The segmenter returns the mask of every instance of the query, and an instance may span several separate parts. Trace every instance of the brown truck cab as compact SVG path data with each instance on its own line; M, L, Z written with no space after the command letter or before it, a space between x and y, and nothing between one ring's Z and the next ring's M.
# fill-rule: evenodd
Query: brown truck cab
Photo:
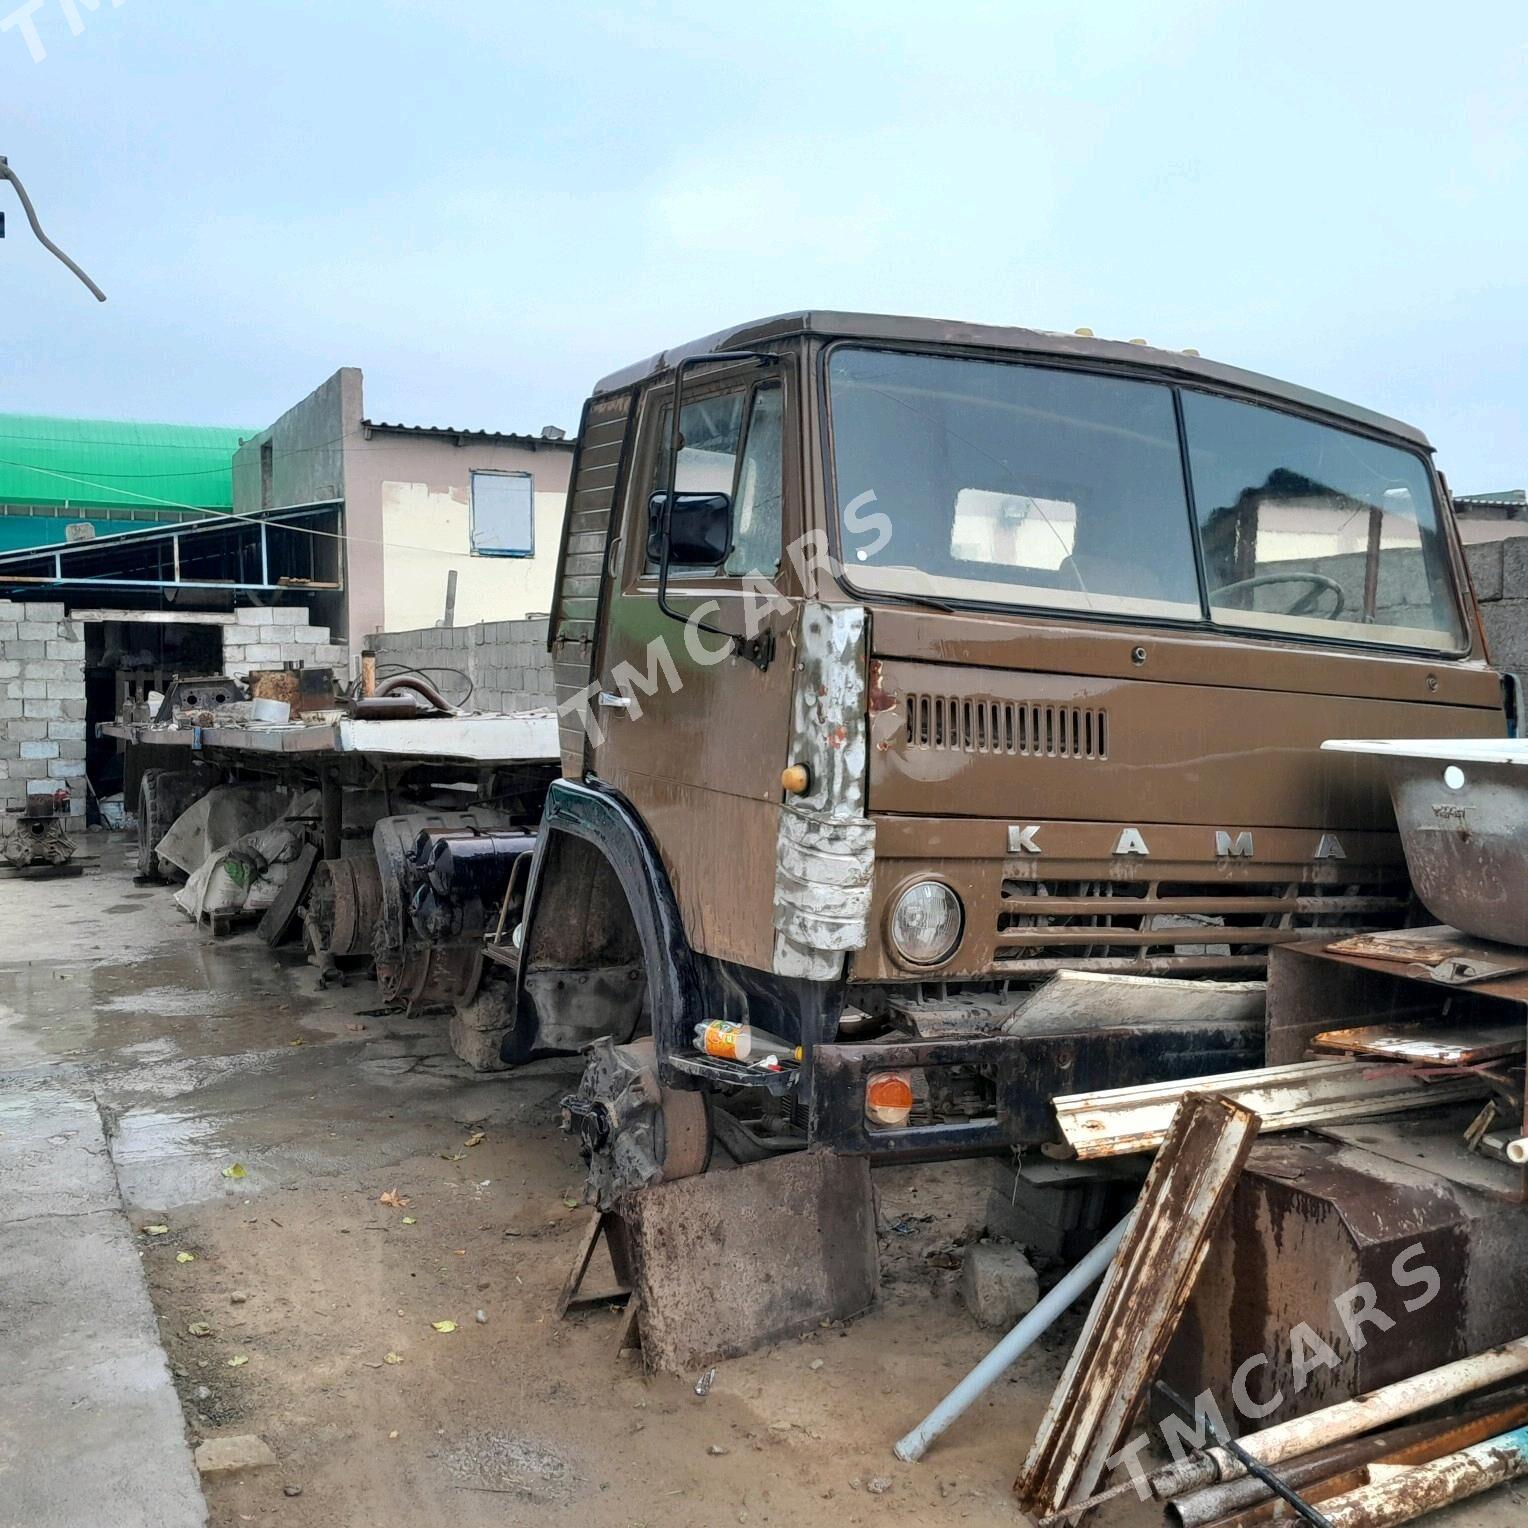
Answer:
M1404 922L1410 895L1386 793L1358 757L1318 751L1327 737L1496 737L1507 731L1502 682L1487 660L1445 489L1420 432L1363 408L1188 354L1070 334L815 311L766 319L654 357L600 382L582 417L549 634L558 687L563 778L549 792L521 925L507 1060L590 1047L589 1071L565 1118L583 1137L601 1193L695 1169L716 1130L736 1153L814 1144L888 1157L982 1151L1046 1138L1054 1093L1258 1064L1262 1025L1228 1016L1143 1024L1117 1021L1120 979L1256 982L1272 945L1323 930ZM744 1023L801 1049L774 1068L705 1053L696 1025ZM1064 1020L1025 1024L1033 990L1057 972L1095 972Z

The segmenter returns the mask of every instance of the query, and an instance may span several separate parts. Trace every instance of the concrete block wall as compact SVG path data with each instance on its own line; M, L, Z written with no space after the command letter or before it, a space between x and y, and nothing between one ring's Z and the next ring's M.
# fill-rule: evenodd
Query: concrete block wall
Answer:
M1466 550L1492 660L1497 667L1528 679L1528 534L1471 545Z
M310 667L334 667L343 680L348 670L350 651L346 644L331 642L329 628L311 624L309 611L302 606L247 607L217 618L223 629L224 671L242 682L251 669L276 668L288 663L300 663Z
M80 624L66 617L64 604L56 602L0 600L0 811L22 810L29 788L35 793L55 790L62 784L71 791L70 815L82 818L86 805L84 638Z
M546 647L547 623L545 616L453 627L437 627L371 635L365 644L376 652L379 665L399 664L422 669L452 668L469 675L474 687L467 704L471 710L497 712L549 709L555 705L551 659ZM464 686L453 674L429 675L449 700L461 694Z
M329 628L312 624L307 607L248 607L229 612L157 612L91 609L67 616L64 603L43 600L0 600L0 812L21 810L28 792L66 784L71 794L71 815L83 816L86 805L86 759L85 622L104 620L218 625L222 630L225 672L243 681L251 670L293 663L336 668L342 680L348 677L349 647L331 640Z

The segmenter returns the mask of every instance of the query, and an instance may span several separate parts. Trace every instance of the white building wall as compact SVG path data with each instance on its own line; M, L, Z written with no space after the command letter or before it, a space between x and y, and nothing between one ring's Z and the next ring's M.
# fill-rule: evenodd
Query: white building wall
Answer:
M550 610L565 499L564 490L535 492L534 554L529 557L482 556L471 553L468 488L436 487L420 482L383 481L381 491L384 546L384 602L386 630L402 632L434 626L443 619L449 571L457 571L454 625L516 620Z

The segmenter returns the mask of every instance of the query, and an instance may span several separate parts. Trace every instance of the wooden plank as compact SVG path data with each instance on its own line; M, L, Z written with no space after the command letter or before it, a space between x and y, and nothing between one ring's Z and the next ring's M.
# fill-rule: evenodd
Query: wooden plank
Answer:
M1191 1293L1210 1243L1259 1128L1257 1114L1225 1098L1194 1093L1184 1097L1148 1176L1130 1226L1104 1280L1014 1487L1022 1509L1037 1517L1056 1512L1091 1495L1139 1411Z

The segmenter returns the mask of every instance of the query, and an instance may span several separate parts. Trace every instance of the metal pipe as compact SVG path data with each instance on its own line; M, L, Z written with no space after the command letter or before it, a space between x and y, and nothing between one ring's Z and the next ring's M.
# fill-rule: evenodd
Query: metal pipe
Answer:
M1394 1528L1444 1506L1473 1497L1497 1485L1528 1476L1528 1427L1512 1430L1428 1464L1421 1465L1328 1502L1326 1511L1333 1528Z
M1506 1344L1245 1437L1240 1444L1264 1464L1276 1464L1376 1428L1528 1372L1528 1336ZM1177 1497L1217 1481L1240 1478L1246 1471L1225 1449L1213 1448L1193 1454L1150 1475L1151 1492L1159 1499Z
M378 682L375 687L374 696L380 698L388 696L399 690L411 691L439 710L451 715L457 714L456 708L449 704L434 685L421 674L411 671L393 675Z
M1207 1414L1203 1423L1211 1440L1228 1451L1253 1476L1301 1519L1317 1528L1334 1528L1326 1516L1294 1490L1290 1483L1253 1457L1234 1440L1225 1437ZM1192 1420L1196 1417L1195 1408L1167 1383L1159 1379L1155 1387L1185 1419Z
M923 1420L894 1445L894 1455L905 1462L917 1462L935 1440L975 1402L1076 1300L1101 1278L1123 1238L1133 1216L1126 1216L1028 1312Z
M1370 1462L1398 1466L1421 1464L1528 1423L1528 1398L1520 1388L1508 1394L1500 1393L1469 1402L1443 1416L1336 1443L1291 1461L1281 1474L1287 1485L1306 1489ZM1245 1477L1208 1486L1170 1502L1165 1510L1170 1521L1182 1528L1199 1528L1271 1500L1269 1490L1255 1478Z

